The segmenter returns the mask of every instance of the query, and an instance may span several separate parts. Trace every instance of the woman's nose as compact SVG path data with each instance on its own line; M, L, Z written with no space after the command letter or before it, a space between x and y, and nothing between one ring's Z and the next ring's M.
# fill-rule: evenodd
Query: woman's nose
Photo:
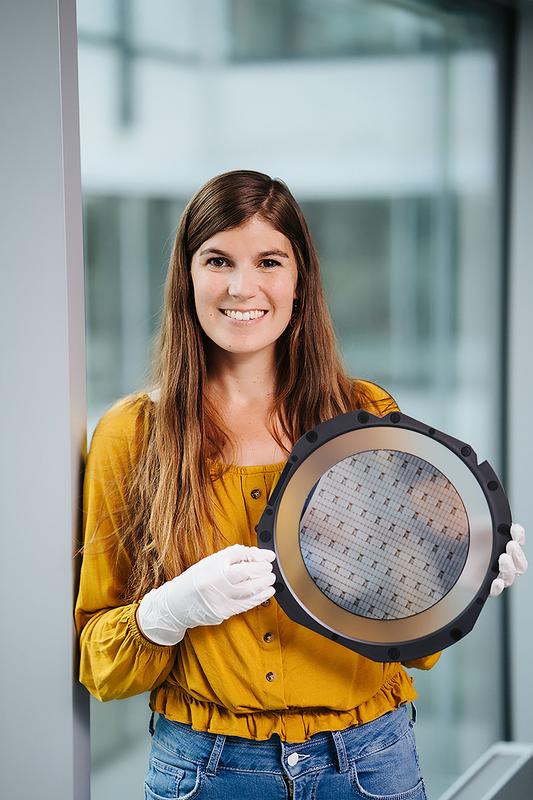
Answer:
M258 283L257 276L253 270L241 269L236 269L231 274L229 278L228 288L228 292L231 296L238 297L251 297L255 295L257 291L257 287Z

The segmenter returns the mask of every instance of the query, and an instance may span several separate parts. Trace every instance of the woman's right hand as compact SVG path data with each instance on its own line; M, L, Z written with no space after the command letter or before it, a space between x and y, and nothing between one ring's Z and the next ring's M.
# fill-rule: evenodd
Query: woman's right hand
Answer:
M137 620L144 635L157 644L172 645L182 640L187 629L192 627L218 624L232 615L246 611L260 604L275 593L273 586L275 575L272 570L272 562L276 556L272 550L236 544L218 551L202 559L179 575L147 593L142 599L137 612Z

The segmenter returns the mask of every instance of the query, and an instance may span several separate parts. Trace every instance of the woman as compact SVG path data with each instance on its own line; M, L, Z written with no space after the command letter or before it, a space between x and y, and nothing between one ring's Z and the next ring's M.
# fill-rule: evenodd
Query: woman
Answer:
M409 704L417 697L411 679L400 663L375 663L291 621L273 600L272 551L257 548L254 528L295 440L320 421L358 407L381 415L398 408L390 395L372 382L348 378L342 366L321 283L318 261L302 211L284 183L255 171L227 172L210 180L192 197L181 218L170 262L154 370L154 390L134 394L114 404L101 418L93 435L84 481L84 555L75 617L81 645L80 681L100 700L127 697L150 689L150 708L158 713L144 793L147 798L226 798L241 793L246 798L323 797L380 797L416 800L426 797L417 757ZM497 591L526 566L518 542L503 560ZM428 670L438 661L439 653L406 664Z

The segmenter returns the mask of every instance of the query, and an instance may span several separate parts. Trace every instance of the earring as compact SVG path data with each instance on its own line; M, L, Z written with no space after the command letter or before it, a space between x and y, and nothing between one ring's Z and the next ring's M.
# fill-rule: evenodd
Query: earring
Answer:
M292 328L294 326L300 306L300 302L299 298L295 298L293 302L293 312L289 322L289 324Z

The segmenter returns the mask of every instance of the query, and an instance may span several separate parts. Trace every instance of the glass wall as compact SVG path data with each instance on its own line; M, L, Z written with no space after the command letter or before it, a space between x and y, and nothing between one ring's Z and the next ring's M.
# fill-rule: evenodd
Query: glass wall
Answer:
M478 454L500 469L502 238L502 116L506 36L505 13L485 3L345 2L338 0L199 0L176 3L169 0L78 0L81 134L87 309L89 433L109 403L143 383L160 310L166 267L179 215L192 193L211 176L230 169L257 169L286 181L304 210L318 249L330 308L349 371L388 387L406 413L471 443ZM431 798L438 796L489 744L503 736L502 680L499 657L486 658L501 645L501 601L490 601L471 635L446 652L431 672L412 671L419 694L418 747ZM147 696L102 705L92 700L93 798L140 798L149 749Z

